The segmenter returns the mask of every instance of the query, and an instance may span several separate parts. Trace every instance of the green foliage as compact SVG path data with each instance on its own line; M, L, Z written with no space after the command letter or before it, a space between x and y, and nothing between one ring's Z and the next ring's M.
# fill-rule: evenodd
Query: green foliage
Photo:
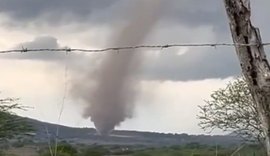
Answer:
M5 153L2 151L0 151L0 156L5 156Z
M239 147L230 147L212 146L204 145L197 143L190 143L190 144L174 146L170 147L162 147L158 148L150 147L152 148L134 146L124 147L125 146L114 147L109 145L105 146L100 146L94 145L89 147L81 148L81 146L76 145L72 146L67 144L60 144L57 149L64 149L57 151L57 156L100 156L113 155L118 156L116 155L127 156L216 156L217 153L220 156L231 156L233 152L235 155L254 156L254 155L259 156L265 156L263 148L258 145L246 145L238 151ZM55 154L50 154L48 149L44 150L40 152L40 156L50 156ZM127 149L128 147L129 153L125 153L117 152L116 151Z
M70 154L61 152L57 152L57 156L72 156ZM39 156L51 156L51 153L49 152L45 153L44 153Z
M196 142L191 142L193 143L189 143L184 146L185 148L190 149L199 149L204 147L204 146Z
M247 84L243 78L236 78L235 80L229 83L226 87L213 92L210 99L206 101L206 105L199 106L200 110L198 117L200 121L199 125L205 130L209 130L210 132L214 129L220 129L224 131L232 132L242 137L247 140L252 141L256 141L262 142L264 137L262 132L261 123L257 112L256 106L253 102L252 97Z
M57 156L77 156L78 151L77 150L76 148L71 145L67 143L60 143L57 147ZM53 152L54 155L55 149L54 147L50 153L50 150L48 149L44 150L46 151L41 151L41 156L51 156L51 152Z
M87 150L84 150L82 154L79 155L81 156L103 156L108 154L109 152L108 150L100 146L94 146L96 147L92 147L85 149Z
M67 143L59 143L57 147L57 156L102 156L110 154L109 150L107 149L102 146L94 146L82 148L77 146L76 147L71 145ZM44 149L39 150L40 156L48 156L55 155L55 148L53 147L51 151L50 151L48 147Z
M66 153L70 155L71 156L75 156L77 153L76 147L75 149L72 145L68 144L62 144L58 145L58 148L57 148L59 152L64 153Z
M18 142L14 142L12 145L12 147L19 148L24 146L24 143L21 141L16 141Z
M190 144L188 145L184 145L177 148L175 147L177 146L152 149L147 149L139 151L135 151L132 155L133 156L217 156L215 155L222 156L230 156L235 152L237 148L238 147L230 148L219 148L221 147L216 148L216 146L213 151L212 146L200 145L196 145L198 148ZM235 154L235 155L252 156L256 155L257 156L266 156L264 155L264 151L262 148L258 148L255 146L250 146L248 145L243 148L237 152Z
M24 118L17 116L13 113L11 112L15 109L22 109L26 108L17 103L18 99L10 98L6 98L4 99L0 99L0 139L10 138L27 133L28 132L32 132L33 130L33 129L24 119Z

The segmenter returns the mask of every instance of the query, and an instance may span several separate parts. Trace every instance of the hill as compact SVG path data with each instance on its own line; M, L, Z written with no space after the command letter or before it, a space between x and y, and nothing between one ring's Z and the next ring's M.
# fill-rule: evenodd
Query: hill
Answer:
M215 145L217 144L223 146L232 146L236 145L241 144L241 139L237 137L228 135L217 135L213 136L207 135L199 135L177 134L170 134L149 132L129 131L122 131L116 130L112 132L110 136L99 136L94 128L76 128L59 125L59 134L57 138L60 140L78 144L85 144L90 145L94 144L105 145L133 145L156 146L163 146L182 145L192 143L198 143L208 145ZM34 127L36 131L34 135L33 141L38 142L47 142L49 137L51 139L56 139L56 133L57 125L36 120L27 118L27 121Z

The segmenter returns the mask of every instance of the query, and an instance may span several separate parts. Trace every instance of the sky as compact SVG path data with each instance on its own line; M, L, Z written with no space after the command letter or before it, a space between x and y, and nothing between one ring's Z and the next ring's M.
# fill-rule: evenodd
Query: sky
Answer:
M206 134L198 125L198 120L196 116L199 112L198 105L203 105L213 91L225 86L233 77L241 74L239 64L233 47L214 47L205 48L184 47L167 49L144 50L143 66L137 76L139 80L139 94L136 98L136 104L131 117L120 124L116 129L148 131L171 133ZM110 47L115 38L115 32L119 31L129 20L128 8L132 5L132 0L48 0L44 1L30 0L0 0L0 50L27 48L61 48L65 47L95 49ZM106 54L62 53L40 52L34 53L1 54L0 61L1 79L0 83L1 97L19 97L21 104L31 107L26 111L15 111L20 115L54 123L75 127L93 127L91 120L83 117L83 111L86 106L82 101L74 97L71 93L73 82L79 81L86 71L98 69L99 63ZM160 10L160 18L143 43L152 45L180 43L232 43L227 19L222 0L166 0ZM260 28L263 41L270 42L269 20L270 12L268 8L270 0L251 0L253 24ZM59 121L59 115L63 105L63 112ZM268 54L269 49L265 48Z

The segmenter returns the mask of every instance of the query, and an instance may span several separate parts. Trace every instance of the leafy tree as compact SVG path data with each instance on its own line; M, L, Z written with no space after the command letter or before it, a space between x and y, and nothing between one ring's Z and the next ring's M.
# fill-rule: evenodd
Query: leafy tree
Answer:
M16 115L12 111L15 109L21 109L25 110L26 108L19 104L17 98L3 98L5 99L0 99L0 139L6 139L14 137L20 135L22 135L28 132L32 132L33 130L31 126L24 120L25 119Z
M256 106L253 102L248 86L244 78L239 77L233 81L228 84L226 88L223 88L213 92L211 96L210 100L205 101L206 105L199 106L200 110L198 117L200 120L199 126L205 130L211 131L215 129L220 129L224 131L228 131L238 135L245 139L249 141L257 141L263 144L265 138L263 134L261 124L256 107Z

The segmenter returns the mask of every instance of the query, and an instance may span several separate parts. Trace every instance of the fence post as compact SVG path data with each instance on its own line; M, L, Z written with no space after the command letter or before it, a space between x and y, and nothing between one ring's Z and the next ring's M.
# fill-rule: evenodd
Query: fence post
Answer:
M243 46L235 45L236 52L241 66L242 72L248 83L253 99L254 103L256 104L258 113L260 117L265 138L265 146L267 151L267 155L270 156L270 67L266 57L258 28L254 27L251 22L250 15L251 17L250 0L224 0L225 7L229 21L230 28L232 36L233 42L237 44L252 44L252 46Z

